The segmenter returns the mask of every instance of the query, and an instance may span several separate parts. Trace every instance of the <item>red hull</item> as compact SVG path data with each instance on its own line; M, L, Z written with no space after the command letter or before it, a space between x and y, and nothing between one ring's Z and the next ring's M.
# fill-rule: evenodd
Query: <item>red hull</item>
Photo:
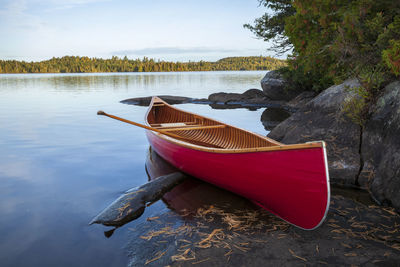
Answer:
M325 149L324 147L316 147L304 149L299 149L241 153L219 153L197 150L181 146L164 138L153 132L147 131L146 134L151 145L160 156L182 171L210 183L238 194L251 200L290 223L304 229L313 229L319 226L325 218L329 205L330 192Z

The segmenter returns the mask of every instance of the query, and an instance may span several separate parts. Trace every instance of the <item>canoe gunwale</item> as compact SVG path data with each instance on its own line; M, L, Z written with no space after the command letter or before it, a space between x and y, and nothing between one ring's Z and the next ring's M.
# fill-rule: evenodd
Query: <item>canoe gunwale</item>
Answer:
M248 148L238 149L215 148L196 145L167 136L162 134L148 131L162 139L180 146L196 150L209 152L216 153L253 153L257 152L278 151L290 150L303 149L307 149L319 147L323 147L325 149L326 146L324 141L319 141L301 144L285 145L280 145L265 147Z

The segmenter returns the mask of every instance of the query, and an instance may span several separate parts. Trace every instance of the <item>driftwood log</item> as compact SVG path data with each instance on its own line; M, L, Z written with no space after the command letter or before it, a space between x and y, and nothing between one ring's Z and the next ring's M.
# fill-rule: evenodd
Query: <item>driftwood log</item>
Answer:
M114 226L119 227L141 216L145 210L146 204L154 202L161 198L164 194L180 183L186 178L185 174L179 172L175 172L170 174L161 176L139 187L133 188L129 190L118 198L94 218L92 220L89 224L95 224L93 223L102 224L108 226Z

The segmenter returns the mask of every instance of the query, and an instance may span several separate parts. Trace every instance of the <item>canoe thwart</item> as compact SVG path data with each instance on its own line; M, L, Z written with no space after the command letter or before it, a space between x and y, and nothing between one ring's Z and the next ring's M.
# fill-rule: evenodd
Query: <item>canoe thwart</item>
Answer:
M227 126L225 125L214 125L210 126L190 126L179 128L164 129L164 131L181 131L196 130L211 129L220 128L224 128Z

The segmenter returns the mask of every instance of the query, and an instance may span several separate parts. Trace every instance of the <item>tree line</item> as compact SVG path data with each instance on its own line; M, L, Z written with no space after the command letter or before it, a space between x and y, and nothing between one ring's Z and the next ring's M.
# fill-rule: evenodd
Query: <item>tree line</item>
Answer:
M218 71L241 70L271 70L286 66L286 61L270 57L255 56L253 57L229 57L221 59L215 62L204 61L194 62L172 62L156 60L145 57L142 59L128 59L127 57L121 58L114 56L110 59L94 58L74 56L66 56L59 58L52 57L52 59L38 62L31 62L11 60L0 60L0 73L81 73L104 72L159 72L182 71Z

